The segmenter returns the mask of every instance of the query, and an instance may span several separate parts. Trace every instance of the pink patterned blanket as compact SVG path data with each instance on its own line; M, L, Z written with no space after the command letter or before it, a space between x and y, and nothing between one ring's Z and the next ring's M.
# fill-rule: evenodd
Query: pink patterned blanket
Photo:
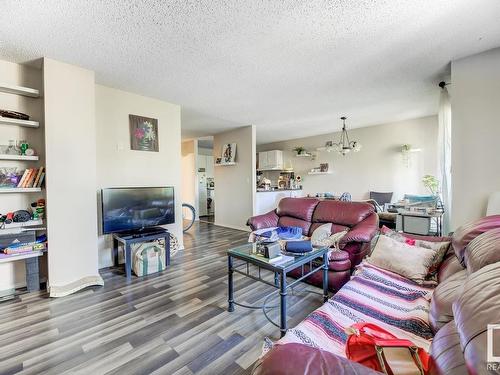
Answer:
M344 329L355 323L362 322L374 323L392 333L399 338L408 339L428 351L433 335L428 320L430 300L433 289L416 284L409 280L396 274L362 262L358 267L356 275L346 284L325 304L310 314L307 318L294 328L288 331L286 335L274 344L299 343L329 351L345 358L345 345L347 337ZM269 345L264 347L264 353L271 349Z

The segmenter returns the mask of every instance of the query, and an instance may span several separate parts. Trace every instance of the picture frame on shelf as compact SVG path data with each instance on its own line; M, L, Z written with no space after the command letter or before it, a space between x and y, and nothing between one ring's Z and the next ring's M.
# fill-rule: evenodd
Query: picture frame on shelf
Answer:
M233 163L235 162L236 150L236 143L227 143L222 146L222 159L221 163Z

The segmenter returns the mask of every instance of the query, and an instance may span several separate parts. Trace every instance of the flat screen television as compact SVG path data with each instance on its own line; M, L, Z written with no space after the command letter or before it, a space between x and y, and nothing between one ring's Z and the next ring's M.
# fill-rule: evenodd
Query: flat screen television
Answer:
M175 223L174 187L125 187L123 188L107 188L101 190L102 212L102 228L104 234L123 232L139 232L147 228Z

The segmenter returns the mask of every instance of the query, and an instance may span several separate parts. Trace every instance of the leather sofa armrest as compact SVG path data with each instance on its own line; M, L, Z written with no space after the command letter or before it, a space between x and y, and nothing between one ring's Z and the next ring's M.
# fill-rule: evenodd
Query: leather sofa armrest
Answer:
M340 240L340 246L344 245L350 242L360 242L367 243L371 241L378 231L378 227L379 221L377 213L372 213L363 220L351 228L347 234Z
M362 365L331 353L323 350L296 343L277 345L268 353L255 364L252 374L255 375L318 375L325 374L348 375L356 374L357 375L380 375L380 373Z
M276 227L278 224L279 217L274 210L265 214L254 216L248 219L246 225L251 227L252 231L258 230L263 228Z
M337 251L332 251L329 257L329 269L333 271L343 271L350 270L351 268L351 263L348 252L341 250L335 250Z

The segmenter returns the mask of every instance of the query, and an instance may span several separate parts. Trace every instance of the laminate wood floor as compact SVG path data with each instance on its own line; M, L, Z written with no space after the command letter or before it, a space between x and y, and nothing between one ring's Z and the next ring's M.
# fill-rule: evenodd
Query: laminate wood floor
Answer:
M275 340L279 338L279 329L267 321L260 310L249 310L237 306L234 313L227 312L227 267L226 250L232 246L246 242L248 233L220 227L207 223L197 223L184 237L185 249L174 256L170 267L161 273L140 278L134 277L128 284L121 268L112 268L101 270L106 286L90 288L65 298L51 299L44 292L25 294L17 300L0 304L0 374L6 374L206 374L249 374L260 352L265 336ZM289 327L295 325L322 303L322 297L311 293L302 293L289 297ZM256 303L273 288L236 274L235 279L236 299L241 302ZM278 321L278 310L269 314Z

